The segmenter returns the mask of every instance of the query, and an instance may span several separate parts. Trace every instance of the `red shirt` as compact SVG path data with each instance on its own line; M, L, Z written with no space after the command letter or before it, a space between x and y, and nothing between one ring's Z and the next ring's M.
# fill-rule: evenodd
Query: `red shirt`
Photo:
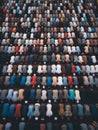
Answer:
M52 52L55 52L56 50L56 46L52 46L51 49L52 47Z
M63 41L60 37L58 40L59 45L62 45Z
M12 32L13 28L11 26L9 29L9 32Z
M64 35L65 39L69 38L68 37L68 35L67 31Z
M72 76L68 76L68 83L70 88L72 88L73 82L73 80Z
M71 67L72 73L75 73L76 71L76 69L74 64L73 63Z
M46 128L45 124L40 124L40 130L46 130Z
M15 48L15 52L18 53L19 52L19 48L18 44Z
M36 45L36 52L40 52L39 51L40 46L38 45Z
M16 119L17 118L21 117L21 112L22 104L17 104L16 106L15 115Z
M35 76L32 76L32 80L31 82L33 89L37 83L37 76L33 75Z
M41 32L41 28L39 26L37 29L38 32Z

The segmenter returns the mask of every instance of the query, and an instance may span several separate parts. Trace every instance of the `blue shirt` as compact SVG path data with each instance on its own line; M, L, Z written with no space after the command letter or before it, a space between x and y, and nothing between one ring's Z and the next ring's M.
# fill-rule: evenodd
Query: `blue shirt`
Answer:
M49 87L53 86L52 85L52 79L49 75L46 80L46 85Z

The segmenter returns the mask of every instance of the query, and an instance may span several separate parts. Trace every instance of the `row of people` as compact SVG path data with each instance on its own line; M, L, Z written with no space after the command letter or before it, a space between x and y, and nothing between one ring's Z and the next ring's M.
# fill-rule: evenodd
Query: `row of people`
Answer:
M19 87L32 86L34 88L38 85L40 85L50 87L63 86L63 87L66 86L70 88L71 88L76 85L92 86L97 86L98 84L98 77L97 75L93 76L92 75L86 76L87 75L81 76L74 76L76 75L72 76L71 75L65 76L44 76L40 77L42 76L38 76L35 74L32 76L21 75L17 75L5 76L0 78L1 82L0 84L2 85L9 86L14 86L12 87L17 86L15 87L21 86Z
M40 130L56 130L54 129L59 130L97 130L98 128L98 123L95 121L89 123L80 121L68 122L58 123L60 122L56 122L52 123L54 122L49 122L49 120L46 124L46 122L42 122L41 124L41 122L35 123L30 121L24 122L25 121L17 122L9 122L11 121L7 122L4 124L1 123L0 126L0 130L28 130L26 129L33 130L31 129Z
M69 89L65 88L61 89L63 88L58 89L54 88L55 89L48 89L50 88L45 89L45 86L42 87L42 89L39 85L38 88L34 89L27 89L19 88L15 90L16 89L10 88L8 90L4 88L2 91L0 88L0 99L2 103L2 101L21 102L27 100L28 102L37 101L48 101L50 100L55 102L58 101L70 102L70 101L74 102L74 101L78 103L80 101L84 103L88 102L89 103L97 103L98 99L98 91L97 89L87 88L89 89L81 88Z
M43 63L45 62L50 64L57 63L67 63L82 64L97 64L98 60L98 56L96 55L85 55L87 54L79 55L75 55L77 54L73 55L65 54L66 55L62 54L64 55L57 53L58 54L53 53L50 55L40 55L38 54L24 55L21 56L17 55L16 56L12 55L13 56L5 54L1 55L0 56L2 60L2 63L6 63L8 62L12 64L15 63L21 63L19 62L28 63L35 63L40 62L38 63Z
M58 31L58 33L62 33L67 34L65 38L72 38L70 37L74 38L75 37L75 33L77 33L74 31L80 31L88 33L93 33L93 34L98 32L98 27L96 26L94 27L93 25L92 27L88 25L89 26L85 26L81 25L80 27L78 26L70 26L72 23L75 23L75 21L71 21L73 22L68 22L70 23L69 26L61 27L56 28L54 25L54 27L50 26L51 27L47 26L48 27L46 28L51 30L52 28L53 33L57 33ZM26 16L26 15L24 16L28 18L24 18L26 19L22 18L20 19L21 23L18 24L19 25L18 27L17 28L17 23L16 22L14 27L12 27L12 26L8 28L9 25L11 25L11 23L9 23L7 19L2 23L2 25L1 32L3 33L10 32L10 34L13 34L17 32L16 36L17 35L18 37L18 35L20 31L19 32L19 26L20 26L21 27L25 27L25 28L24 30L20 30L25 33L26 32L26 24L30 23L31 19L32 18ZM31 25L33 26L29 29L31 34L30 37L33 38L34 38L33 35L34 37L34 33L37 33L35 32L41 33L42 37L40 38L44 38L43 35L44 35L42 26L40 24L42 23L37 23L36 21L35 25ZM50 30L46 30L45 32L48 36L49 39L50 36L49 35L53 34L50 32L48 31ZM27 20L27 22L24 21ZM95 35L97 36L96 33Z
M42 101L49 100L63 100L63 99L67 101L68 100L75 101L75 99L78 103L80 99L81 100L80 94L79 90L75 89L77 90L70 89L70 90L65 89L61 90L63 89L58 90L58 89L51 90L49 89L50 90L42 89L43 90L39 89L30 89L32 90L28 91L30 94L31 95L27 98L32 101L35 100L44 100ZM4 90L0 90L0 98L2 101L5 100L16 102L18 101L22 101L26 98L27 94L27 93L28 92L23 89L16 90L12 89L6 90L5 88Z
M59 32L54 34L50 34L49 32L45 34L42 33L41 35L40 33L37 35L33 33L31 33L27 35L27 33L24 33L22 37L21 34L21 33L18 32L14 33L15 32L11 33L11 35L10 37L8 32L4 32L6 33L2 33L4 34L3 37L3 38L7 39L5 38L11 38L9 37L13 38L17 38L16 39L23 37L21 38L23 39L27 39L28 38L33 39L37 38L38 40L40 37L39 44L43 44L41 42L44 38L45 37L49 38L54 37L55 39L54 38L54 43L57 47L57 45L61 45L62 43L62 39L67 39L68 37L71 41L73 38L76 38L76 36L74 32L70 33L61 33ZM98 34L96 32L92 33L88 33L83 31L84 32L79 33L78 35L82 36L80 37L86 39L92 38L96 38L94 39L98 38ZM37 28L34 29L37 30ZM69 36L66 36L67 35Z
M51 45L45 46L47 45L41 46L37 45L31 46L33 45L22 46L24 45L17 46L19 45L14 46L10 46L4 45L6 46L0 46L0 51L1 53L16 54L26 54L31 52L33 53L44 54L42 53L46 54L50 54L54 52L55 53L63 52L61 53L65 54L63 53L68 54L66 53L71 54L76 54L80 55L80 53L89 54L95 54L95 56L98 52L98 49L95 45L94 47L90 46L86 45L88 46L77 46L79 45L75 46L71 46L67 45L69 46L63 45L57 46Z
M82 22L87 22L89 24L93 22L97 16L97 10L94 5L94 4L91 3L91 2L85 6L84 5L83 3L80 3L80 5L76 5L72 3L67 3L66 5L65 1L63 4L62 1L59 5L57 2L56 6L54 2L53 5L51 1L50 6L48 5L50 4L44 3L44 2L40 4L41 3L37 3L37 6L32 7L31 8L30 3L28 5L23 2L22 1L23 7L21 10L17 1L17 3L12 4L10 4L14 6L14 9L11 10L11 13L12 15L8 16L10 17L9 20L11 23L11 17L13 18L12 16L14 13L14 15L18 16L22 14L22 13L26 13L29 18L27 19L25 18L27 18L24 14L24 21L31 21L28 19L34 17L33 23L34 21L34 23L38 22L36 23L42 22L41 19L42 17L46 18L44 19L44 23L46 20L47 25L50 26L55 25L58 21L58 23L62 22L64 25L62 26L66 26L66 24L64 24L64 20L66 20L65 18L67 17L67 22L73 21L71 22L78 22L79 20L80 24ZM3 9L3 12L6 13L10 9L6 7L6 8ZM8 17L7 17L6 16L5 21L8 21ZM21 22L22 21L18 19L18 21L19 21ZM28 25L30 24L26 24L26 28L27 26ZM92 10L92 6L94 7ZM38 20L38 19L39 17L39 21L36 20ZM39 5L39 8L37 7ZM46 9L45 10L45 11L42 10ZM83 13L83 15L80 14ZM48 8L46 7L49 6ZM79 15L76 14L78 13ZM63 16L64 18L61 17ZM32 12L32 16L31 14ZM88 20L89 18L89 22ZM57 15L58 14L60 15ZM74 15L71 15L72 14ZM68 27L68 24L67 25Z
M64 74L66 75L71 74L69 75L74 74L89 74L87 75L93 74L97 74L98 72L98 67L97 63L96 65L76 65L68 63L66 64L55 64L49 65L45 64L41 65L40 63L40 65L24 64L12 64L14 65L10 64L7 64L2 67L2 73L3 75L8 74L15 73L20 74L18 73L23 74L28 74L30 75L34 73L41 74L53 74L53 75L57 74L55 75L59 74L57 75Z
M63 117L67 116L66 117L77 116L81 117L85 116L89 116L96 117L98 118L98 105L90 104L89 105L87 104L81 105L83 104L74 104L72 105L60 103L59 104L53 103L54 104L49 103L45 104L45 103L26 104L22 105L21 103L14 104L4 103L2 107L1 113L2 117L7 117L11 118L16 117L14 118L26 117L30 118L35 117L40 117L40 116L44 118L46 116L50 117L52 116L56 117L60 116Z
M36 38L34 39L28 39L30 38L26 39L22 39L22 38L18 39L16 38L17 39L13 38L9 39L11 38L6 38L2 39L1 43L4 47L4 45L8 45L12 44L17 45L18 43L19 47L21 45L26 45L24 46L30 45L28 46L34 45L38 45L42 46L47 45L57 46L64 45L68 46L69 44L69 46L80 45L78 46L83 45L89 45L94 46L92 45L98 45L97 42L98 44L98 42L97 38L93 39L95 38L87 38L89 39L80 38L80 36L76 36L79 38L73 38L75 39L69 38L71 39L66 38L64 39L60 39L60 38L55 40L54 38L50 38L46 39L48 38L42 39L39 41L40 40ZM35 37L39 37L38 34L36 34L37 36ZM57 35L58 34L55 34L55 38ZM58 40L60 43L61 44L58 44ZM56 42L56 44L53 43ZM77 35L79 35L78 33Z

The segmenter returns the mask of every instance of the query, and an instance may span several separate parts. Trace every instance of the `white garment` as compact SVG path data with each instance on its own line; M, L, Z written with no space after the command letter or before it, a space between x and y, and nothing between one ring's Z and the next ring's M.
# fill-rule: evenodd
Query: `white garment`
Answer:
M27 38L27 34L25 32L23 35L23 39L26 39Z
M68 38L71 38L71 34L72 33L68 32Z
M48 39L49 38L51 37L49 31L47 34Z
M45 65L43 65L42 68L43 73L47 73L47 66Z
M33 70L32 71L33 66L32 65L28 65L28 68L27 73L32 74Z
M58 43L58 40L56 38L55 40L55 44L57 47Z
M64 38L64 33L61 33L61 38Z
M44 48L43 52L46 53L47 53L47 46L44 46Z
M34 28L31 28L31 32L34 33Z
M67 32L71 32L71 31L70 27L67 27Z
M67 46L68 52L70 55L72 51L71 49L71 46Z
M20 47L19 51L21 55L24 51L24 46L22 46L24 45L20 46Z
M58 83L57 84L61 86L62 84L63 86L62 76L58 76Z
M29 40L27 38L25 41L26 46L27 45L29 45Z
M61 65L59 63L56 67L56 73L59 74L62 72L61 69Z
M82 56L78 56L79 63L83 63L83 57Z
M77 8L79 13L81 13L81 10L79 5Z
M38 70L36 71L40 74L43 72L42 67L41 65L38 65Z
M13 89L9 89L8 92L7 97L5 97L9 100L13 99L12 98L13 93Z
M73 22L70 22L70 26L73 26Z
M10 63L8 66L7 73L12 73L12 67L13 67Z
M46 90L42 90L42 94L41 98L42 100L46 100L47 98L47 94L46 96L47 92Z
M95 73L98 73L98 65L95 65Z
M14 63L15 61L15 56L11 56L10 63Z
M14 102L18 101L18 92L16 90L13 92L12 101Z
M95 73L96 71L95 70L95 66L93 65L90 66L90 71L91 73Z
M22 21L24 20L22 16L20 19L20 22L24 22Z
M13 14L16 14L16 9L13 9Z
M56 73L56 65L54 64L52 65L51 66L51 71L52 73Z
M10 54L12 51L12 47L10 46L9 45L7 52Z
M3 28L2 26L2 32L4 33L6 31L4 26Z
M75 90L75 98L78 103L79 101L81 98L80 99L80 94L79 90Z
M30 39L29 42L30 45L32 45L32 39Z
M88 32L91 32L92 31L90 26L89 28L88 26Z
M4 38L8 38L8 34L7 31L4 35Z
M21 39L18 39L18 45L22 44L21 43Z
M96 63L97 62L96 57L97 56L93 55L91 57L93 63Z
M16 31L15 38L19 38L19 32L17 32Z
M30 22L30 17L28 17L27 20L27 22Z
M75 23L74 21L72 26L76 27L77 26L76 21Z
M81 27L80 29L83 33L84 31L84 27Z
M15 38L15 33L13 31L11 34L11 38Z
M38 23L36 21L35 25L36 29L38 27Z
M89 74L90 74L90 66L88 65L84 66L86 67L86 73Z
M53 115L52 109L52 105L48 103L47 106L46 116L50 117L51 116Z
M77 52L76 51L75 46L71 46L73 47L71 48L73 53Z
M73 16L72 19L73 23L75 20Z
M17 71L18 73L22 73L22 65L18 65L18 70Z
M94 34L92 33L90 33L90 38L94 38Z
M27 76L26 78L26 82L24 83L28 86L31 85L31 78L32 80L31 76Z
M83 32L83 36L86 40L87 36L86 32Z
M72 35L72 38L75 38L75 33L73 31L71 35Z

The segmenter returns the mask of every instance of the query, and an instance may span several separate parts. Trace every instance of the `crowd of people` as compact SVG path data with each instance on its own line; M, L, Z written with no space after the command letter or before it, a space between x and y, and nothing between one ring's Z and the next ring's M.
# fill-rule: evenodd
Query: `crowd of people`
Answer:
M45 130L98 130L98 0L1 0L0 3L0 130Z

